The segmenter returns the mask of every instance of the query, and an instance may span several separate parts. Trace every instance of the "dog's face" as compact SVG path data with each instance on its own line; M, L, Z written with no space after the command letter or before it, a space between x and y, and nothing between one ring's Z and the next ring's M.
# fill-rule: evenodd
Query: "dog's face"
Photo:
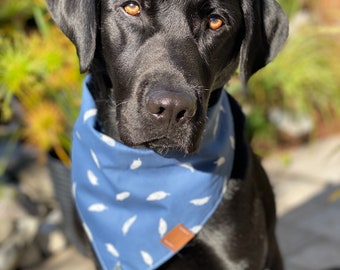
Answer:
M158 151L174 149L192 153L198 146L204 126L209 98L212 90L222 86L226 79L236 67L244 28L241 9L237 1L215 1L215 3L171 0L165 1L155 1L127 2L123 0L116 1L102 1L101 14L101 37L102 51L114 91L113 95L115 103L110 109L116 110L120 137L127 144L133 146L139 146L143 145ZM115 126L112 122L106 126Z
M156 0L127 1L123 0L76 0L72 1L46 0L55 20L63 31L76 45L82 71L90 70L95 78L99 73L106 78L106 87L99 93L94 93L102 123L106 132L110 135L116 134L123 143L135 147L147 147L159 152L173 150L178 150L188 153L194 152L199 146L204 129L207 110L216 89L223 87L235 70L240 60L241 77L244 82L257 70L262 67L275 56L286 38L287 32L287 22L279 6L272 0Z

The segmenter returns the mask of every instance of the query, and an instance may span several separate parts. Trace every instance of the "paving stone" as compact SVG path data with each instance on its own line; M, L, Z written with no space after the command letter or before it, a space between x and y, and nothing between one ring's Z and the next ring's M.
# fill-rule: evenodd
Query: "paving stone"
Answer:
M309 270L332 269L340 266L340 197L330 201L331 195L340 192L340 136L333 137L314 143L308 146L272 156L264 160L264 165L271 179L276 197L279 221L278 219L277 234L286 265L286 270Z
M312 269L308 269L304 267L301 267L291 262L285 262L285 270L310 270Z
M319 194L326 186L326 184L315 184L310 182L308 177L302 175L298 175L286 174L285 179L276 183L273 187L277 204L277 212L278 216L282 216L288 212L301 205L308 201Z
M328 186L322 193L282 216L279 220L278 224L277 233L279 241L285 261L287 265L287 270L318 270L333 266L340 266L340 241L339 206L337 201L331 205L327 200L330 190Z
M288 259L288 264L292 264L303 269L304 268L310 270L316 270L325 269L338 266L340 265L340 256L339 258L340 250L340 242L333 242L326 238L319 238L314 241L304 248L301 249L300 252L296 252L296 254L292 256Z
M340 141L339 136L335 136L322 140L306 148L295 152L294 157L296 162L293 162L290 171L302 172L305 174L314 176L313 179L327 179L328 182L340 183L340 168L339 164L340 156Z
M303 229L308 230L314 234L318 234L333 240L334 241L340 241L340 200L332 203L325 201L323 203L324 208L322 212L316 212L315 214L308 217L299 222L298 226ZM340 254L340 244L339 247L339 256Z
M334 190L334 186L325 185L323 190L316 194L308 200L306 200L302 203L284 214L285 215L280 216L280 220L289 224L293 224L297 225L303 222L310 217L312 217L321 213L325 213L325 209L331 206L328 202L327 199L330 193ZM289 196L285 197L278 197L277 203L279 207L282 204L288 203L284 200L290 200ZM282 201L278 200L282 198ZM292 189L294 188L292 185Z
M309 245L314 242L317 237L318 236L310 233L310 232L297 227L295 224L288 224L287 222L283 222L279 220L276 232L283 257L286 259L293 255L298 251Z
M340 136L336 135L310 144L290 151L276 154L267 158L263 162L264 166L274 172L289 173L293 173L299 175L310 176L312 181L324 182L324 179L331 183L340 183L340 168L339 164L340 158Z

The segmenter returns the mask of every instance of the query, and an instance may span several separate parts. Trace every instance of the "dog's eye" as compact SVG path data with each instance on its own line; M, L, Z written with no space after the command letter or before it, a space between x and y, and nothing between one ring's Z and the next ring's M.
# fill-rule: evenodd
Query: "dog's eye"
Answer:
M222 27L223 25L224 24L222 19L218 17L210 17L209 20L209 27L210 29L215 31Z
M123 7L125 12L130 15L132 16L136 16L140 14L141 9L139 5L135 2L130 2Z

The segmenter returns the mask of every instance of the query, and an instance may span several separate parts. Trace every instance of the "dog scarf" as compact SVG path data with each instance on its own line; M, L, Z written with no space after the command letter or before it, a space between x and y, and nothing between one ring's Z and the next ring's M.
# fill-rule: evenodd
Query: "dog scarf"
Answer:
M226 188L226 182L231 174L234 152L234 136L232 117L227 96L224 90L217 103L209 109L207 122L200 150L196 153L184 156L162 156L149 149L135 149L128 147L95 129L97 108L85 82L83 92L81 111L74 128L72 159L73 196L85 230L103 269L108 270L134 270L155 269L171 258L198 233L216 209L221 201Z

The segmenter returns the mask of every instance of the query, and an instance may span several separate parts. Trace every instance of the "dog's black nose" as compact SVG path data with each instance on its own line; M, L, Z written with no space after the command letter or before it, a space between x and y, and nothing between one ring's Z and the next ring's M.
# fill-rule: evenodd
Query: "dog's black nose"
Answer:
M147 111L151 113L155 120L160 124L181 124L192 118L196 113L197 107L196 103L197 103L196 97L184 92L180 92L161 90L153 90L148 93L146 97L146 107Z

